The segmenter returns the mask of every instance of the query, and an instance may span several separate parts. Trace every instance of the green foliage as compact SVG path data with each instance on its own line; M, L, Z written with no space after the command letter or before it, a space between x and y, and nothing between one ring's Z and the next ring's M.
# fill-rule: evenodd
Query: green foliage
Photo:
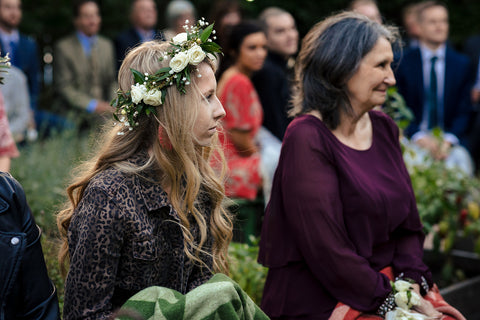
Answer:
M41 226L45 233L52 235L56 233L55 214L59 206L65 199L65 189L66 181L70 176L70 172L75 163L84 155L88 149L88 139L74 131L71 131L60 134L54 134L53 137L43 141L38 141L27 145L20 149L20 157L12 160L11 174L21 183L25 191L29 205L35 217L37 223Z
M230 267L230 277L239 284L242 289L249 295L256 304L260 304L267 272L267 268L260 265L257 261L259 247L258 244L259 239L256 239L252 236L250 236L251 245L244 243L231 243L229 250L229 256L231 260Z
M409 123L414 119L414 116L410 109L407 107L404 99L398 92L397 87L390 87L387 91L387 95L386 100L383 106L382 110L394 120L397 124L400 129L403 130L408 127Z

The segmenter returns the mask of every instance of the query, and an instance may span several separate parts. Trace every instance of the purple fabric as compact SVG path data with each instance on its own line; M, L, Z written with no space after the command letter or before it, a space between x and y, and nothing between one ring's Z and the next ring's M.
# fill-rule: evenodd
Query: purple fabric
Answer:
M423 275L431 285L431 275L426 265L422 262L424 237L409 176L404 164L398 138L398 128L392 120L382 113L371 110L369 114L372 122L373 132L372 146L367 150L361 151L352 149L341 143L319 119L309 115L300 116L291 123L286 132L279 163L274 179L271 199L267 207L261 235L259 262L270 268L265 287L261 308L271 317L288 316L302 316L313 319L328 319L338 300L360 311L376 311L392 289L388 278L379 272L383 267L392 266L396 275L402 273L420 283Z

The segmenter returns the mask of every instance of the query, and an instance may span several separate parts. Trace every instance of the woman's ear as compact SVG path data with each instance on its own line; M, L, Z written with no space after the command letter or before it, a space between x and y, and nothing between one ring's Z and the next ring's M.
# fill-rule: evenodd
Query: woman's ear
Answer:
M162 126L160 125L159 124L158 131L158 137L160 145L163 149L168 150L172 150L172 146L169 138L166 132Z

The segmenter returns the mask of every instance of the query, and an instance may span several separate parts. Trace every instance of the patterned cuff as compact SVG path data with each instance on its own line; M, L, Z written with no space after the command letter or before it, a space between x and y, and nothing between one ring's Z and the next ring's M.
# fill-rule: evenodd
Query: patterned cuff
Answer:
M424 292L421 293L424 295L429 292L430 288L426 279L424 276L421 276L421 283L420 285L422 289Z
M386 313L393 310L396 306L395 302L395 298L393 292L391 292L387 297L380 307L378 309L376 313L378 315L384 318Z

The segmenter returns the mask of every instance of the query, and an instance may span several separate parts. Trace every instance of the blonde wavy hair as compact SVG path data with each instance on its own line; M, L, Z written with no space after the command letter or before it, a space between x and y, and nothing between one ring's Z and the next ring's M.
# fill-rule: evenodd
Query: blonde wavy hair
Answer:
M187 94L180 94L175 85L169 86L163 105L158 107L156 116L141 114L138 118L139 125L131 131L124 127L116 126L107 132L98 154L79 168L79 173L67 190L69 200L57 217L57 223L63 243L59 252L59 260L64 276L66 272L66 264L69 259L67 234L73 212L78 205L91 179L100 172L110 167L114 167L123 172L141 175L146 169L153 169L157 174L157 179L163 187L169 187L169 198L178 215L184 239L184 253L194 262L204 266L199 254L213 255L213 271L228 273L228 261L227 250L232 237L233 224L231 216L225 208L224 183L226 168L224 156L219 146L218 135L214 136L210 146L202 147L196 144L193 128L202 96L196 85L197 69L192 68L192 84L187 88ZM161 68L168 66L169 58L161 59L163 53L170 49L170 44L152 41L138 46L129 52L121 65L118 76L119 87L123 91L128 91L133 83L133 78L130 68L152 74ZM207 194L212 206L212 213L209 222L198 208L197 200L202 193ZM148 162L142 166L136 166L127 160L133 155L150 149ZM189 217L193 217L200 229L200 241L196 242L190 230ZM158 138L159 125L171 143L172 149L162 147ZM214 238L211 253L204 246L208 233ZM207 57L202 63L207 63L215 72L215 64ZM218 166L213 169L210 164L213 155ZM125 135L118 135L118 131L125 131Z

